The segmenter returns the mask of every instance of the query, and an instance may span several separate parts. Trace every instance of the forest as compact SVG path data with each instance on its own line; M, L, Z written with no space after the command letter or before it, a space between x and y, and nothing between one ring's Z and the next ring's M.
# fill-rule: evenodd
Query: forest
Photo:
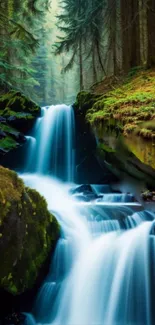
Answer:
M0 0L0 300L0 325L155 325L155 320L155 176L155 0Z
M1 91L5 91L10 88L19 89L23 92L32 96L35 94L35 99L38 103L46 97L47 88L50 89L50 93L45 100L45 102L54 96L54 90L56 86L63 88L59 79L65 80L64 72L75 69L73 78L78 77L78 84L75 90L89 89L91 85L104 79L104 76L125 74L135 67L143 67L148 68L155 64L155 38L154 34L155 22L155 4L153 0L135 1L121 1L116 0L108 1L94 1L82 0L76 1L72 0L56 2L55 0L51 1L32 1L24 0L23 2L14 0L5 1L1 0L1 48ZM57 55L59 58L57 69L62 71L55 71ZM61 89L62 94L65 90Z

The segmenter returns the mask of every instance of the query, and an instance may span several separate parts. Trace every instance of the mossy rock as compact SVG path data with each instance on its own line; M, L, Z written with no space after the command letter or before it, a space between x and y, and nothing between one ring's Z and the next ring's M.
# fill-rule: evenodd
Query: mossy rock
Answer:
M1 262L0 275L0 287L13 294L18 295L33 287L41 269L49 254L54 247L59 236L60 229L56 219L48 210L46 201L38 192L29 188L25 187L23 182L14 171L1 167L0 168L0 209L1 213L0 218L0 258Z
M116 141L115 148L112 147L103 141L99 140L96 152L96 154L99 160L101 165L103 165L107 162L107 168L115 174L118 178L118 179L123 180L127 177L130 177L137 182L138 185L139 181L144 187L144 189L155 189L155 171L152 167L147 165L142 162L129 150L124 141L122 137L121 137ZM110 141L111 143L111 138Z
M25 140L23 133L27 133L33 126L35 122L36 117L40 115L40 107L35 103L24 95L19 92L11 91L7 93L0 96L0 153L6 153L13 149L18 148L19 144L25 142L26 138Z
M13 91L11 91L1 96L0 97L0 110L4 111L3 112L3 115L7 117L14 114L13 113L29 114L32 114L32 116L38 116L40 113L40 108L38 105L28 98L23 94L19 92Z
M22 133L8 125L9 124L4 123L0 123L0 149L1 153L6 153L13 149L17 148L20 144L26 141L26 139Z
M8 124L9 125L15 128L19 131L24 133L27 132L33 127L36 117L40 116L41 110L39 106L30 99L28 98L23 94L12 90L12 91L0 96L0 114L1 118L4 118Z
M114 119L117 123L121 124L122 133L126 136L132 133L139 135L139 136L149 140L155 139L155 69L145 70L138 67L130 72L128 76L117 82L111 83L111 78L107 78L97 86L97 85L93 87L93 93L82 92L78 94L76 104L79 105L80 110L86 112L86 121L90 123L94 127L97 123L104 122L105 124L109 123L109 120ZM148 121L150 123L148 128ZM111 84L108 86L108 82Z
M74 108L77 110L79 110L85 115L88 109L90 109L94 104L100 97L100 95L93 94L85 91L80 91L82 92L78 93L75 104L74 103Z

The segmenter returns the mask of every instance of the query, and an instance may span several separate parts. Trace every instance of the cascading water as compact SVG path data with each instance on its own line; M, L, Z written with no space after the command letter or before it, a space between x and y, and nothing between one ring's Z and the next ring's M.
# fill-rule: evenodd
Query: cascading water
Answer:
M133 197L129 195L124 195L109 193L109 186L103 186L103 196L101 200L86 205L73 199L69 194L69 186L47 175L51 164L52 175L69 181L73 180L74 169L73 148L73 134L70 127L74 128L72 108L62 105L45 108L43 117L38 120L35 130L36 134L35 158L36 160L35 173L22 175L26 184L37 189L47 200L49 209L55 214L61 226L61 237L57 245L49 274L39 292L31 314L27 315L26 325L137 325L153 325L151 310L151 294L150 290L151 274L150 260L153 260L155 237L151 235L154 225L154 214L146 211L133 212L132 205ZM137 203L133 201L133 206L139 208ZM101 194L96 184L95 190ZM129 207L125 205L126 201L130 203ZM61 165L60 170L57 165Z
M35 157L32 160L31 158L32 166L29 165L26 171L30 171L37 172L39 174L47 174L51 171L53 176L54 176L69 182L73 181L74 177L74 133L75 129L74 122L74 116L73 112L72 107L64 105L56 105L42 108L42 117L37 120L34 131L34 138L37 143L35 148L31 146L29 153L30 157ZM27 138L30 139L30 137Z
M34 161L34 156L36 148L36 139L34 137L30 136L26 136L26 138L28 142L29 146L28 145L28 150L26 163L25 170L30 170L31 168L32 161Z

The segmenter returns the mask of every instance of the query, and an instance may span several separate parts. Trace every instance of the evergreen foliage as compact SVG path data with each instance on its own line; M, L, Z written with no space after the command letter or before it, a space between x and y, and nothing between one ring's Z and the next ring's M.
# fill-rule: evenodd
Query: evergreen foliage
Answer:
M73 65L77 63L77 56L80 73L80 89L87 88L88 73L93 84L99 81L98 75L101 79L107 75L127 73L130 69L136 66L149 66L155 63L155 42L154 35L152 31L155 26L155 4L153 0L131 0L127 1L109 0L82 0L61 0L62 13L58 17L59 21L58 26L61 32L63 33L56 44L56 54L67 52L71 53L70 59L64 70L72 69Z
M34 70L31 68L30 63L35 52L39 44L39 40L41 36L43 21L44 23L44 14L47 9L48 4L48 0L41 2L37 1L27 0L22 1L16 0L2 0L1 6L0 17L0 25L1 29L0 34L1 38L0 45L0 83L3 89L3 90L7 89L11 87L25 91L29 93L33 86L39 83L33 78Z

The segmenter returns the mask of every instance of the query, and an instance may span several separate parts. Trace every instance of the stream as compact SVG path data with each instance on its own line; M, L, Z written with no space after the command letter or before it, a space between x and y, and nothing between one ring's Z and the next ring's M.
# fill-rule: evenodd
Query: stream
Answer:
M31 314L26 314L26 325L150 325L154 324L153 319L153 296L151 288L154 283L153 273L155 248L154 225L154 213L149 211L143 211L139 203L134 201L131 194L121 193L123 194L113 193L108 185L90 185L94 196L91 201L82 200L83 193L74 182L74 177L76 170L76 157L74 147L75 126L72 106L60 105L42 108L42 116L38 118L32 135L27 137L28 145L27 157L24 170L20 175L27 185L38 190L47 200L49 209L54 213L61 226L61 237L58 242L51 264L49 273L39 291Z

